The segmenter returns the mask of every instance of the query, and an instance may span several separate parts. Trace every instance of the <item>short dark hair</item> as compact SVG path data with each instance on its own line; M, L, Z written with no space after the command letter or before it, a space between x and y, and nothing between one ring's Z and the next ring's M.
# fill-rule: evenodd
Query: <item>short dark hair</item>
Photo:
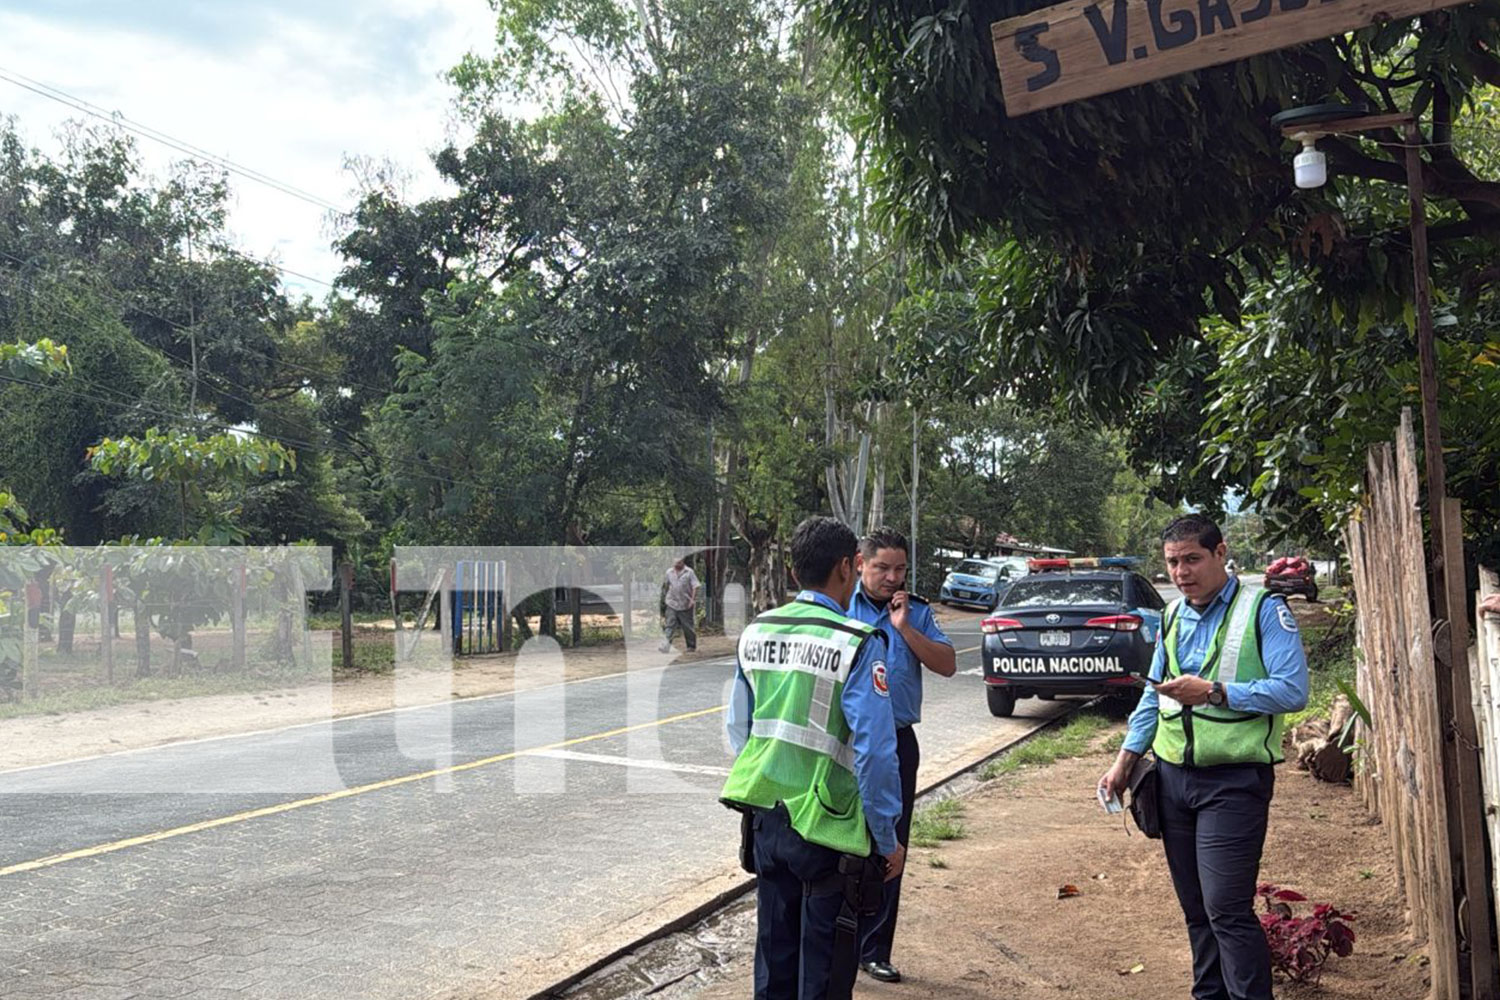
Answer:
M838 563L846 557L852 559L858 547L856 536L846 525L832 517L812 516L802 521L796 528L791 541L792 567L798 583L803 587L817 587L826 583Z
M882 526L874 529L861 539L859 543L859 552L867 559L872 559L880 549L899 549L910 558L910 551L906 537L898 531L892 528Z
M1191 541L1210 551L1214 551L1223 541L1223 535L1217 524L1207 516L1197 513L1190 513L1175 518L1162 530L1161 539L1162 543Z

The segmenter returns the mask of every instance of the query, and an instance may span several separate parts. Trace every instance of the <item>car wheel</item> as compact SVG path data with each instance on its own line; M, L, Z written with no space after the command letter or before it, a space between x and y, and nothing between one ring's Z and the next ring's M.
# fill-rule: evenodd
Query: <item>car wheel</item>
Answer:
M991 685L986 687L988 706L991 714L997 717L1009 717L1013 715L1016 699L1014 693L1001 686Z

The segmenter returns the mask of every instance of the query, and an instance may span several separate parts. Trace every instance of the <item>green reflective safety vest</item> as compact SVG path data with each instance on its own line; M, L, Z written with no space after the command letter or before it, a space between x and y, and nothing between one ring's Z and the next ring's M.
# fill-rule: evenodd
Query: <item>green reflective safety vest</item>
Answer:
M1283 716L1244 712L1208 705L1185 707L1173 699L1159 695L1158 723L1152 748L1157 757L1180 766L1203 767L1225 764L1276 763L1282 762ZM1268 677L1259 649L1258 616L1268 592L1241 583L1211 641L1200 677L1226 684L1261 679ZM1165 649L1167 678L1175 678L1184 674L1177 654L1177 629L1181 598L1169 605L1162 634Z
M806 840L848 854L867 857L872 849L855 774L851 729L842 710L841 695L862 644L880 633L878 629L813 602L796 601L757 617L739 638L737 656L755 698L749 739L733 764L720 798L728 805L768 808L784 802L793 829Z

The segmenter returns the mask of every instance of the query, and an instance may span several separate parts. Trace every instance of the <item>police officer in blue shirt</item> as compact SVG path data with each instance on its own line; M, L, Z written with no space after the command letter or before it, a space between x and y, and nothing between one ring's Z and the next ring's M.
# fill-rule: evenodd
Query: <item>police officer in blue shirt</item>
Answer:
M920 751L913 726L920 721L924 668L946 678L956 673L956 655L951 642L937 624L927 601L905 591L910 551L905 536L890 528L878 528L861 540L858 561L859 580L848 610L850 617L880 627L887 639L886 661L896 732L896 746L900 772L902 809L897 835L904 844L908 841L913 811ZM873 978L885 982L900 982L901 975L891 962L900 891L900 879L888 882L880 913L868 927L862 927L861 968Z
M860 893L865 904L904 869L905 839L896 832L901 813L901 784L897 769L896 744L882 634L850 620L844 612L854 590L857 541L852 531L833 518L815 517L800 523L791 542L793 571L803 588L792 604L758 617L742 636L726 720L727 734L737 758L723 797L746 811L753 834L753 868L757 876L757 934L754 977L755 1000L849 1000L857 973L859 920L847 904L851 883L845 861L863 862ZM796 670L796 662L771 663L759 651L756 628L769 628L779 635L805 626L832 637L864 634L837 699L848 741L830 747L831 730L812 725L808 704L788 710L789 687L768 698L759 719L752 672L769 685L768 672ZM807 772L809 752L821 755L830 750L852 773L864 822L854 829L859 810L848 813L803 808L820 779ZM873 867L864 855L872 852L884 861ZM840 784L851 784L845 770Z
M1128 733L1116 762L1098 783L1102 797L1117 797L1125 788L1136 760L1150 747L1157 757L1161 831L1169 870L1187 925L1193 953L1194 1000L1271 1000L1271 964L1266 939L1253 908L1274 780L1274 764L1281 760L1281 717L1306 706L1310 679L1297 625L1284 600L1240 581L1226 572L1226 545L1214 521L1194 513L1174 520L1162 533L1167 570L1184 598L1168 607L1150 673L1151 680L1129 722Z

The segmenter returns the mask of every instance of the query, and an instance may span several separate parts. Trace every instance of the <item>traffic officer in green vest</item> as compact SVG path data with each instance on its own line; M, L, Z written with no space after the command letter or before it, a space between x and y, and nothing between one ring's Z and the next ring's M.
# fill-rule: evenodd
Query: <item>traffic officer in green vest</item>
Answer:
M723 802L746 813L745 829L757 882L758 923L754 970L755 1000L848 1000L857 973L859 918L878 908L882 882L900 876L906 853L895 832L902 808L895 735L881 631L844 615L855 585L856 537L834 518L812 517L798 525L791 542L792 570L803 589L793 602L757 617L741 635L726 725L737 756L722 793Z
M896 835L902 840L908 839L913 814L920 750L914 727L920 722L924 671L948 678L956 674L956 656L952 643L940 628L927 601L906 591L909 551L906 537L895 529L880 527L861 539L856 567L860 577L849 607L849 616L880 628L886 637L886 659L896 733L903 808ZM901 974L891 962L899 905L901 879L888 882L879 914L862 929L860 969L879 982L901 982Z
M1148 684L1134 713L1120 755L1098 784L1105 798L1123 793L1135 761L1150 747L1158 760L1162 839L1171 876L1187 925L1193 954L1194 1000L1271 1000L1271 962L1266 939L1253 908L1274 780L1273 765L1282 761L1283 714L1303 709L1309 696L1308 670L1295 619L1283 600L1226 573L1227 550L1219 528L1207 517L1191 513L1173 520L1162 533L1167 570L1183 597L1168 605Z

